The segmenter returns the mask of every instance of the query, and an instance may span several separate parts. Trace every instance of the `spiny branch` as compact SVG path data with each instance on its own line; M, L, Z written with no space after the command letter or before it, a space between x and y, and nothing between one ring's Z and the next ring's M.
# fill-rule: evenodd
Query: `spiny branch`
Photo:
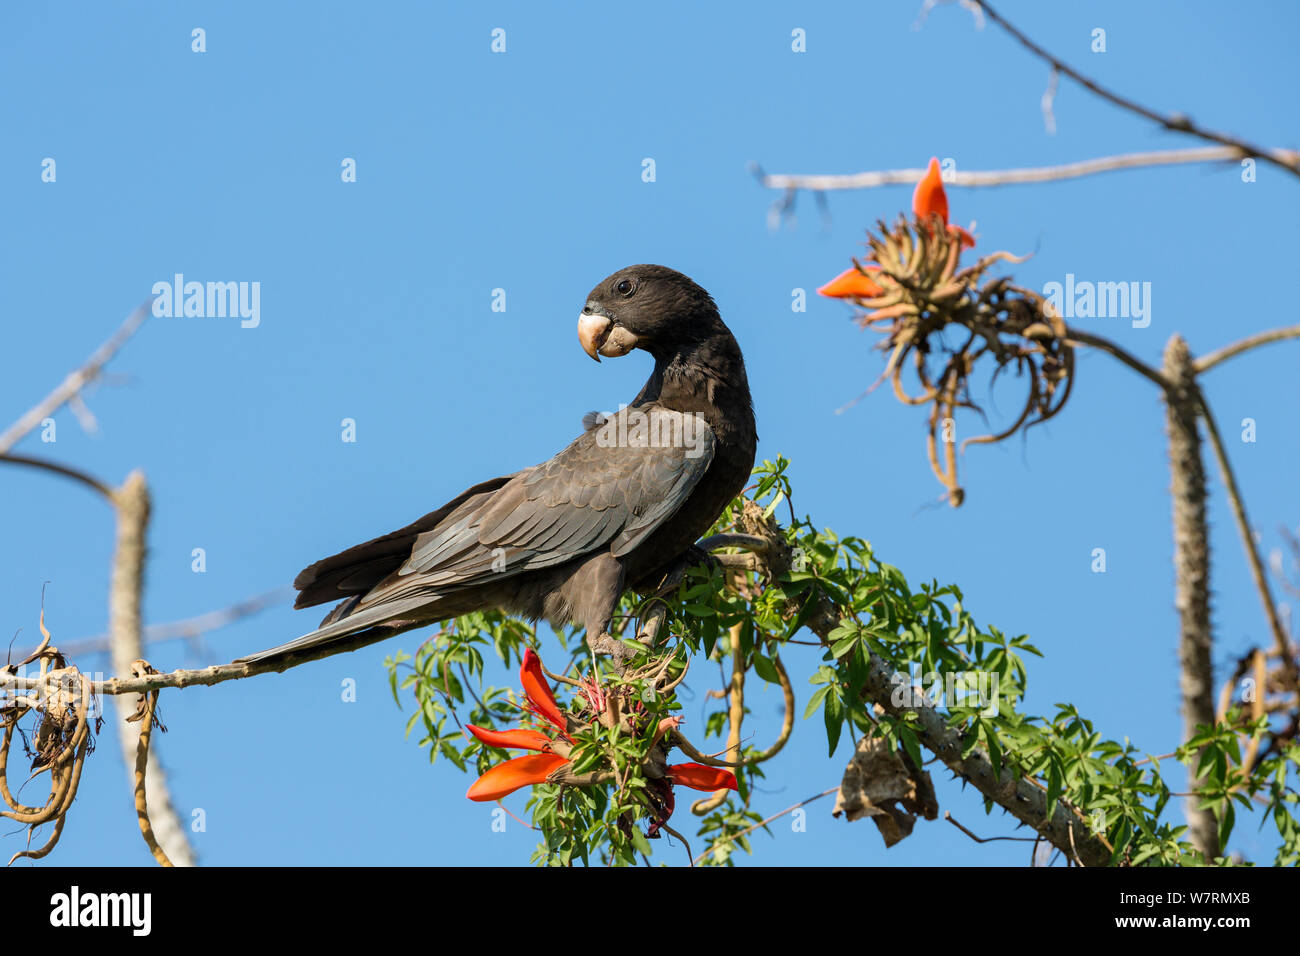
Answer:
M1045 789L1031 780L1016 776L1008 767L996 774L986 753L980 746L968 750L962 737L928 701L908 704L894 703L894 668L871 651L863 695L895 717L907 716L915 721L919 741L940 758L951 770L1065 852L1074 853L1087 865L1106 865L1112 852L1104 839L1090 831L1078 812L1060 800L1049 817ZM336 643L288 653L279 658L214 666L201 669L107 679L95 685L95 692L107 695L140 694L162 689L214 684L285 670L298 665L358 649L388 638L382 635L354 635ZM775 522L751 516L746 531L760 531L764 573L779 575L790 568L792 554ZM821 596L806 618L807 626L825 643L839 622L842 608ZM0 668L0 692L22 692L42 689L55 674L37 678L19 677L9 668ZM761 509L751 505L746 507L761 516Z

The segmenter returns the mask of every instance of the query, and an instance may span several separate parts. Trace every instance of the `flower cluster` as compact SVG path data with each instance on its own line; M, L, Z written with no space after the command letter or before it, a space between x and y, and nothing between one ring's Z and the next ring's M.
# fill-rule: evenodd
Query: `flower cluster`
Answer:
M524 709L536 719L537 727L524 727L501 731L467 725L467 730L478 740L490 748L530 750L536 753L507 760L488 769L469 789L466 796L473 801L496 801L523 787L550 782L564 783L567 770L571 769L570 754L574 745L573 734L582 723L560 707L546 679L540 658L531 648L526 649L520 669L520 681L527 703ZM673 808L672 786L680 785L703 791L735 790L739 787L732 771L695 763L684 763L667 767L664 777L649 781L655 798L649 835L653 836L671 815ZM582 682L582 689L592 713L597 714L604 710L605 694L595 681ZM656 733L656 742L679 724L681 718L671 717L661 721Z
M912 207L916 220L934 238L942 228L954 241L958 249L974 247L975 240L971 233L962 227L949 223L949 210L938 159L932 157L926 173L914 191ZM875 299L887 293L880 281L881 264L872 255L865 264L856 264L816 290L825 297L859 300Z
M987 271L997 261L1023 262L1008 252L995 252L961 268L961 252L976 245L972 234L951 222L938 160L933 158L913 194L913 221L900 217L891 228L881 221L878 233L868 233L870 254L817 291L824 296L852 301L864 309L858 324L882 335L877 346L889 356L880 381L889 380L899 401L915 406L929 405L927 453L932 471L947 489L945 498L958 507L966 494L958 481L957 409L981 410L971 396L971 378L980 363L993 366L990 385L1006 370L1028 383L1022 411L1005 430L965 439L960 446L1001 441L1018 431L1052 418L1066 404L1073 380L1073 347L1063 320L1037 292L1015 286L1009 277L986 278ZM902 379L906 372L915 384L909 388Z

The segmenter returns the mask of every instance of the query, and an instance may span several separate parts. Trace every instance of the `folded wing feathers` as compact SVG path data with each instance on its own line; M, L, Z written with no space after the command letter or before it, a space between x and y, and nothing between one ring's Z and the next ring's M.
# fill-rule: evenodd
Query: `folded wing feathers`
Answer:
M336 619L332 613L319 629L292 642L244 660L255 660L360 631L430 603L442 594L527 570L555 565L610 545L616 557L627 554L680 508L713 459L714 435L697 415L686 433L686 415L652 406L639 409L650 418L649 435L626 431L627 442L601 444L601 430L587 431L551 461L487 486L476 486L442 509L437 521L415 537L408 557L387 584L368 593ZM339 555L315 565L344 591L353 580L361 586L373 578L376 570L366 564L339 567ZM701 444L690 453L681 443L655 444L653 435L697 435Z

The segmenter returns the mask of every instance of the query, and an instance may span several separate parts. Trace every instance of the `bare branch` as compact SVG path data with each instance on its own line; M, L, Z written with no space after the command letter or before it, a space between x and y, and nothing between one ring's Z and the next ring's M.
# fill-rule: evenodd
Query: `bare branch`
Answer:
M82 471L47 460L27 456L4 453L0 453L0 463L9 463L38 468L82 483L106 498L112 504L115 491L98 479Z
M143 644L147 646L178 640L193 640L213 631L224 628L286 601L294 593L288 588L279 588L249 598L224 608L176 621L146 626L143 632ZM72 660L88 654L105 653L111 648L108 634L102 634L60 645L60 651Z
M207 686L268 673L279 673L301 664L356 650L390 638L392 633L371 631L351 636L338 642L252 662L231 663L198 669L183 669L140 677L117 677L94 683L95 693L106 695L139 694L156 689ZM21 678L7 674L0 668L0 692L32 690L44 685L40 678Z
M981 837L970 830L953 817L950 812L944 811L944 818L976 843L985 843L1002 841L1019 842L1032 842L1036 844L1042 841L1040 837L1023 837L1005 836Z
M1059 70L1053 68L1050 73L1048 83L1041 100L1041 108L1044 118L1045 129L1049 135L1055 135L1057 128L1053 107L1055 98L1059 85Z
M1300 176L1300 154L1294 151L1268 150L1232 136L1205 129L1195 124L1185 114L1177 113L1163 114L1107 89L1069 66L1035 43L995 11L986 0L973 0L991 20L1000 26L1030 52L1047 62L1053 69L1071 78L1098 96L1121 108L1150 120L1170 131L1182 133L1218 143L1235 151L1238 157L1254 156L1271 163L1295 175Z
M1073 327L1067 327L1066 337L1071 342L1094 347L1106 352L1151 381L1164 391L1169 391L1172 386L1164 374L1140 360L1109 339L1089 333Z
M1173 150L1140 152L1103 157L1054 166L986 171L952 171L944 174L945 185L964 187L992 187L1066 180L1107 172L1146 167L1235 160L1241 157L1240 150L1228 147L1201 147ZM847 174L758 174L759 181L765 187L790 191L804 190L823 191L876 188L881 186L915 184L923 178L927 170L910 168ZM1294 151L1276 150L1280 157L1296 157L1300 154Z
M1245 504L1216 422L1205 398L1198 385L1195 397L1200 415L1205 422L1208 437L1221 473L1227 495L1247 556L1256 588L1264 608L1266 616L1280 659L1280 671L1290 688L1300 694L1300 676L1297 672L1286 629L1281 621L1259 550L1246 513Z
M1196 361L1194 366L1198 375L1227 360L1254 348L1273 342L1296 338L1300 338L1300 324L1261 332L1229 345Z
M70 374L45 398L21 417L0 436L0 454L4 454L29 432L39 426L41 422L77 396L86 386L97 378L102 368L136 331L150 313L153 301L152 297L130 314L112 337L97 349L82 366Z

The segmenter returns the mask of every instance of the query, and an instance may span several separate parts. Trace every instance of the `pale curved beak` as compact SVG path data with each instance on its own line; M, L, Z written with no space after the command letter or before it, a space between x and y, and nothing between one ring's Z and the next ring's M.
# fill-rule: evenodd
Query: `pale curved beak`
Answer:
M606 316L584 312L580 315L578 323L578 336L583 350L594 360L599 362L599 350L605 343L613 326L612 320Z
M637 336L621 326L617 326L608 316L585 312L579 316L578 329L578 336L584 351L595 360L599 362L599 356L618 357L625 355L638 346Z

